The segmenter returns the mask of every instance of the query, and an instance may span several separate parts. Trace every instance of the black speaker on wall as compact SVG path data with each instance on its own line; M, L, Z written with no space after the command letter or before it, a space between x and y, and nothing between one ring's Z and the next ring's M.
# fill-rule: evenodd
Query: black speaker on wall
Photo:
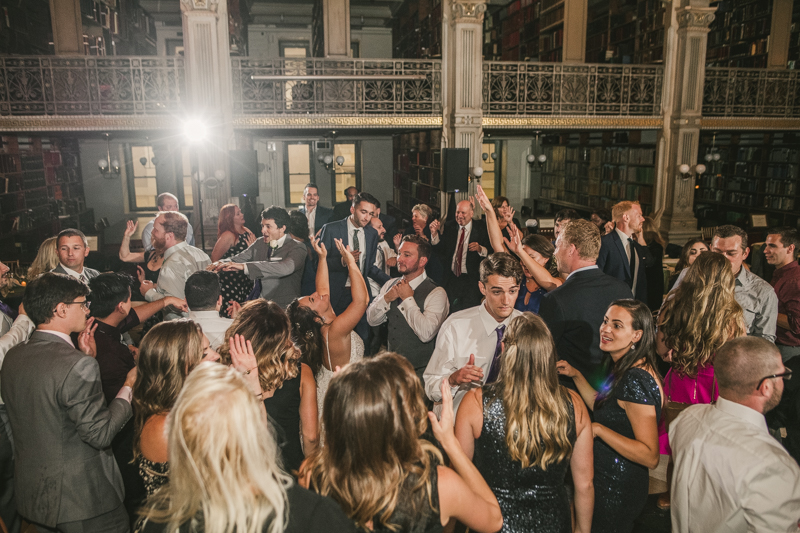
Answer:
M445 192L453 192L466 191L468 188L469 172L469 149L463 148L443 148L441 160L442 168L442 187Z
M249 196L254 197L258 195L258 169L257 152L254 150L230 150L229 154L231 187L231 196Z

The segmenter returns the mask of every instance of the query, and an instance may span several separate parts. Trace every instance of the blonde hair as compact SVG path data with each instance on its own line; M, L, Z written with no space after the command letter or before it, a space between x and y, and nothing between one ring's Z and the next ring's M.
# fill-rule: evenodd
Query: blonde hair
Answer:
M433 215L433 210L428 205L424 204L417 204L412 208L412 212L417 211L424 216L426 220L430 221L430 220Z
M506 442L511 459L520 462L523 469L533 465L545 471L549 465L562 462L572 454L572 446L569 437L574 415L570 413L571 398L568 391L559 384L556 368L556 353L552 335L540 317L528 311L511 321L505 334L500 373L497 382L486 389L488 401L502 399L506 420L505 424Z
M735 278L729 261L719 254L703 251L688 270L686 277L677 288L670 293L660 312L659 331L663 333L665 346L674 351L671 366L681 375L695 377L699 369L711 363L717 350L728 340L745 335L743 310L734 298Z
M651 217L645 215L643 222L642 229L645 240L648 243L655 241L663 247L665 247L666 243L661 234L659 228Z
M146 501L140 513L147 520L168 524L166 531L176 531L183 523L201 521L205 533L259 533L266 531L277 533L284 531L288 518L286 488L292 484L291 478L281 471L276 458L277 446L265 423L257 401L240 374L232 369L216 363L206 362L198 366L188 378L168 418L170 481Z
M579 219L571 220L561 231L559 237L562 241L575 246L580 258L584 260L592 261L596 260L599 254L601 239L600 233L598 227L593 223L587 220Z
M45 272L49 272L59 264L57 248L57 237L53 236L43 241L38 250L37 255L28 270L27 276L29 281L34 279Z
M628 212L636 205L637 206L641 204L637 201L622 201L612 206L612 219L614 222L618 222L624 214Z
M411 525L389 523L401 497L404 503L413 508L407 515L416 520L424 513L424 505L433 508L433 490L430 473L442 460L442 456L433 444L420 438L427 428L427 410L423 402L421 385L408 359L395 353L384 352L375 357L351 363L333 377L325 397L322 416L326 444L309 457L300 472L300 478L309 474L309 488L338 502L344 512L362 528L375 519L374 527L409 530Z

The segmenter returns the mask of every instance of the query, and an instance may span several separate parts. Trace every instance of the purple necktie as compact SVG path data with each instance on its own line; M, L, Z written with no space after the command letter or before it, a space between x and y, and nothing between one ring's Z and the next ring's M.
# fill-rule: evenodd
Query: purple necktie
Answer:
M502 325L496 328L497 339L496 348L487 379L484 384L492 383L498 378L500 367L500 357L502 350L502 341L506 325Z
M0 311L8 316L13 320L17 317L17 313L9 306L6 304L2 302L0 302Z

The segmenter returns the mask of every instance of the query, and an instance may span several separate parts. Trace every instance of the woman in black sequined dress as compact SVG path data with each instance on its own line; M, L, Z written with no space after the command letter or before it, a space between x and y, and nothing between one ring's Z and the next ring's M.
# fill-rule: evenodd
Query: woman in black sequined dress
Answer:
M594 436L594 476L595 500L592 533L625 533L631 531L646 502L649 482L649 469L657 467L659 460L658 425L663 399L661 379L656 369L655 354L655 337L652 316L646 305L634 300L617 300L610 305L600 329L601 348L612 362L612 373L605 385L599 392L594 390L584 377L565 361L558 361L558 373L572 377L583 399L594 412L595 421L592 425Z
M462 447L486 480L499 502L503 515L503 533L573 533L568 493L564 482L567 470L570 465L575 488L576 532L589 533L592 517L592 432L588 413L579 395L559 385L556 370L556 356L552 337L542 319L528 311L511 321L503 339L504 347L499 378L495 383L468 392L459 408L455 431Z

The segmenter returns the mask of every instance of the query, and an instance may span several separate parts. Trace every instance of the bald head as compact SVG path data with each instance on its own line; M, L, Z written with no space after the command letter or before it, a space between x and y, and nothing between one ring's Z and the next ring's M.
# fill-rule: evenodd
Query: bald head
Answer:
M774 344L762 338L756 337L739 337L726 342L717 352L714 362L714 367L721 394L727 399L741 402L748 397L757 393L756 387L764 377L782 372L784 368L782 362L780 353Z
M474 210L471 203L467 200L463 200L457 204L455 216L456 222L461 226L465 226L473 218Z

